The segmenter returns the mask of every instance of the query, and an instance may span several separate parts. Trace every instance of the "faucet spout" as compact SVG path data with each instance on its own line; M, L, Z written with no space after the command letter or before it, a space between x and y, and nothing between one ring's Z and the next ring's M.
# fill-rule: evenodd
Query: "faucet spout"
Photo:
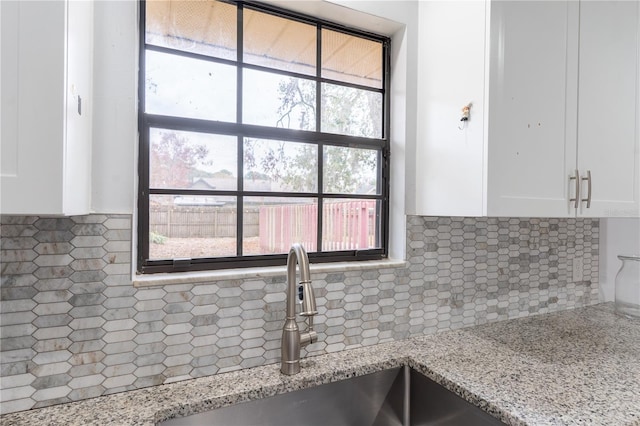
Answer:
M297 374L300 370L300 348L317 341L317 332L313 330L313 317L317 312L315 297L311 284L308 257L306 252L301 245L296 243L292 245L287 258L287 293L286 316L281 343L281 373L288 375ZM308 318L308 328L306 332L300 333L296 320L296 299L298 295L296 277L296 265L299 265L302 303L302 309L300 314Z

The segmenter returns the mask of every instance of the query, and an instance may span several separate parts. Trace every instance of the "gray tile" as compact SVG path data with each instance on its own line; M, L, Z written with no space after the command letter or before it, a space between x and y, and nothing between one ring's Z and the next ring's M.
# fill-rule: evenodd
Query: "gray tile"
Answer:
M134 351L138 356L147 355L155 353L159 353L163 352L166 348L166 344L162 342L152 342L154 343L140 344L136 347Z
M102 372L103 376L106 377L120 376L128 374L133 373L137 367L133 362L137 357L137 355L133 354L134 356L129 359L126 363L117 363L105 368ZM105 361L110 357L106 357L104 361Z
M36 289L32 287L4 287L0 289L0 296L1 300L6 301L12 300L31 299L38 293Z
M111 240L102 247L109 252L130 252L131 250L131 242L129 241L117 241Z
M155 352L149 354L137 356L133 363L138 367L151 366L156 365L163 362L167 356L163 353L159 352Z
M58 231L54 231L40 230L33 236L37 241L42 243L63 242L68 242L72 240L74 236L72 232L67 230L67 231L62 230Z
M131 241L131 229L111 229L106 231L104 235L105 238L110 241Z
M71 230L76 236L98 236L102 235L106 232L107 228L103 225L98 223L88 223L86 224L77 224L72 227Z
M5 264L9 262L29 262L39 257L33 250L27 249L23 250L9 249L2 249L0 253L2 260Z
M75 248L98 247L102 247L107 243L107 239L102 236L75 236L71 239L71 243Z
M117 229L127 230L130 231L132 224L131 217L127 215L126 217L122 216L121 217L113 216L109 217L104 223L105 228L116 230Z
M44 279L39 280L33 276L36 281L34 284L34 288L41 292L52 291L66 290L70 288L73 283L68 278L64 278Z
M102 281L107 275L105 271L101 270L83 270L74 272L70 275L70 279L75 283L79 283L98 282Z
M46 316L39 316L31 323L35 326L39 328L55 327L60 326L66 326L72 321L72 317L65 313L65 314L52 315Z
M57 290L55 291L41 291L36 294L33 298L33 300L41 304L53 303L60 302L65 302L73 296L68 291L62 290Z
M75 222L73 223L102 223L106 221L107 220L107 216L106 215L96 214L90 214L92 215L88 215L74 216L70 218Z
M12 350L28 349L32 347L36 341L34 337L30 335L25 335L23 336L12 337L4 338L0 339L0 346L3 352L14 351Z
M0 284L3 288L12 287L28 287L33 286L37 288L36 285L39 283L37 278L31 274L10 275L4 274L0 276ZM7 263L6 258L2 257L3 264Z
M75 307L79 307L93 305L99 305L106 300L105 296L99 293L86 293L84 294L75 294L69 299L69 303Z
M70 255L75 259L79 260L84 259L99 259L106 255L107 251L103 248L98 246L99 247L81 247L75 248L70 251Z
M102 384L106 389L111 389L115 390L122 387L133 384L137 378L137 377L132 374L126 374L126 375L110 377L105 380Z
M41 377L37 377L31 384L32 387L37 390L60 386L68 384L72 379L69 375L65 374L57 374L53 375Z
M99 351L105 347L106 343L101 340L90 340L88 341L82 341L71 344L68 348L73 354L88 352L94 352Z
M101 270L106 264L105 260L92 258L90 259L80 259L72 261L70 265L75 271Z
M74 342L90 340L96 340L101 338L107 334L105 330L101 328L89 328L83 329L76 330L69 334L69 338ZM110 341L105 338L105 341L109 342Z
M75 401L85 399L94 398L100 396L104 394L105 389L101 384L96 386L91 386L83 387L76 389L69 393L68 397L71 401ZM80 386L84 385L84 382L76 384Z
M168 381L277 362L284 311L285 275L264 279L230 280L220 282L137 289L131 285L131 215L89 215L70 218L2 217L2 315L2 375L16 376L36 372L39 379L38 401L18 395L15 406L33 407L116 392ZM308 354L318 354L497 320L584 305L598 301L598 220L582 219L462 218L425 218L407 217L407 252L410 259L407 268L314 274L313 278L320 312L315 321L322 340L308 348ZM574 257L583 257L585 281L566 284ZM73 377L71 382L60 386L60 377ZM135 362L149 370L132 371Z
M71 256L65 253L66 254L45 254L37 256L34 261L35 264L41 267L54 266L65 266L70 264L74 260Z

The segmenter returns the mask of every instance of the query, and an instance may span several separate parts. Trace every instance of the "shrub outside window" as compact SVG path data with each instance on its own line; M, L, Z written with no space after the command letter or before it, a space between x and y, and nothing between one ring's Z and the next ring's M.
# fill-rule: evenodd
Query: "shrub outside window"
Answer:
M389 39L254 2L151 0L141 2L140 105L139 111L140 147L138 210L138 272L145 273L283 265L292 242L302 243L313 262L383 259L388 251L389 133Z

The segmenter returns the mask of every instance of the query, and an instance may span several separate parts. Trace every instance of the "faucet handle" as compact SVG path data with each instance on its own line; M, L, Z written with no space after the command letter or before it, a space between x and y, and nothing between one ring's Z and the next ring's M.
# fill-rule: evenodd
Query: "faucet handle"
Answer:
M308 331L300 334L300 343L301 347L305 347L306 346L314 343L317 342L318 338L317 332L313 330Z
M302 287L302 295L303 293L302 302L302 307L300 315L305 316L312 316L318 313L316 305L315 295L313 289L311 285L311 281L301 281L300 284Z

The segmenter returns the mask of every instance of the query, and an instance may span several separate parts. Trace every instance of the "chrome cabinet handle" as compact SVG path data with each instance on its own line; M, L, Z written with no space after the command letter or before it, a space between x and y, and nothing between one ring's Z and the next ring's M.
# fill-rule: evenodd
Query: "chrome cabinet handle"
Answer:
M582 177L581 180L586 180L587 182L587 198L580 201L585 202L586 202L586 208L590 208L591 201L592 185L591 173L590 170L587 170L587 175L586 177Z
M575 179L575 198L570 198L569 200L570 202L574 202L574 207L576 210L579 206L580 198L579 192L580 194L580 179L578 170L576 168L575 172L575 176L570 176L570 181Z

